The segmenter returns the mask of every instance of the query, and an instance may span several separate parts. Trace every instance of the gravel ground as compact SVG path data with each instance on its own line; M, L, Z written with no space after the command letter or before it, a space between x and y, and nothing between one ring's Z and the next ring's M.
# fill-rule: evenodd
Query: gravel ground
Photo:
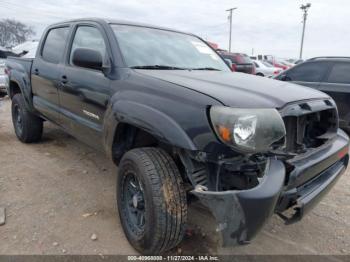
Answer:
M0 254L137 254L127 241L123 233L115 205L115 184L117 169L102 153L96 152L50 124L46 122L42 143L28 145L22 144L16 139L10 118L10 102L8 98L0 99L0 207L6 207L6 224L0 227ZM228 248L218 248L218 237L215 233L213 219L198 205L191 206L189 210L189 233L178 249L170 251L170 254L344 254L350 254L350 183L349 170L334 188L314 210L299 223L287 226L275 215L250 245Z

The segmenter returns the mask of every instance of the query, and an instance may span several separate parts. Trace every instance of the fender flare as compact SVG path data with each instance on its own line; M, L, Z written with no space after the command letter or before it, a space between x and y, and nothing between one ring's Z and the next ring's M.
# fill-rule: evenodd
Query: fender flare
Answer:
M181 148L191 150L197 150L196 146L185 131L176 121L166 114L148 105L142 104L138 102L127 100L118 100L108 108L104 118L103 133L104 146L108 156L112 158L112 148L116 131L120 123L129 124L149 133L159 140L168 144Z
M19 73L16 71L12 71L10 76L9 81L8 92L10 96L11 92L11 82L15 83L19 88L20 89L25 101L25 105L29 111L35 111L32 101L32 96L30 84L30 80L27 74Z

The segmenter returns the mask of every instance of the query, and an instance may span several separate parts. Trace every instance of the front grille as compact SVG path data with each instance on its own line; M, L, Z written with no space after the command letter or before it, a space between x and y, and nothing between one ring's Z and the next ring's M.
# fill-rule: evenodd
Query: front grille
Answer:
M338 128L338 119L336 106L333 101L327 100L316 101L308 102L292 105L282 111L282 114L286 129L285 152L300 154L305 152L311 148L316 148L322 145L335 136Z

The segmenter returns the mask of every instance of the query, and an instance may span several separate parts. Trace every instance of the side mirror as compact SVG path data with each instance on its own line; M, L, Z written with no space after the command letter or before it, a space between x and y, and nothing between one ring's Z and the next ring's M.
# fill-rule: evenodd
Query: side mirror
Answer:
M73 54L73 58L72 60L73 64L80 67L93 69L102 71L103 67L103 59L101 53L97 51L90 49L82 48L78 48L74 50Z

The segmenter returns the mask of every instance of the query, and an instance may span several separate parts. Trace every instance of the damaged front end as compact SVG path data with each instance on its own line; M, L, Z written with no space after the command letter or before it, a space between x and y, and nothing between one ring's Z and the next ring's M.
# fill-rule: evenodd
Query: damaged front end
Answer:
M327 193L347 167L349 159L349 139L345 133L338 128L336 107L333 101L321 100L289 105L280 112L282 118L286 127L286 133L284 139L278 140L271 151L263 153L244 153L233 150L217 150L213 153L182 151L178 154L185 169L186 174L192 186L190 193L197 197L200 201L215 217L217 224L217 231L222 234L222 246L229 246L249 243L275 212L288 223L297 221L321 199ZM292 214L289 218L283 213L287 210L292 210Z
M285 177L285 169L283 163L278 160L273 159L267 162L266 174L262 179L258 186L247 190L210 191L204 191L202 187L198 186L191 192L212 212L216 219L217 223L217 231L221 232L222 238L223 246L229 246L248 243L255 236L270 217L274 213L274 209L284 185Z
M202 154L193 155L183 152L181 152L180 157L185 167L187 175L194 189L189 191L212 213L216 220L216 231L222 234L222 246L231 246L241 244L247 244L261 229L275 211L275 207L283 190L286 177L286 170L283 162L273 157L257 156L244 157L240 156L233 156L216 160L212 159L210 155Z

